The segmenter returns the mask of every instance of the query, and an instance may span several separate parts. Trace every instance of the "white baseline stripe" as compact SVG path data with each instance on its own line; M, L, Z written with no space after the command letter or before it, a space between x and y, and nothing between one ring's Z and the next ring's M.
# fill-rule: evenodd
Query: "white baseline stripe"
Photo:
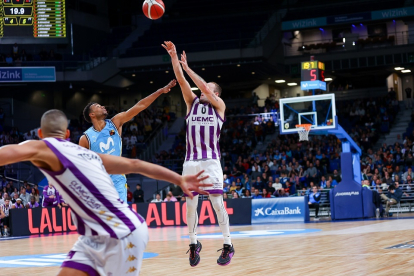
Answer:
M43 266L56 265L53 263L47 263L31 262L27 262L24 260L14 260L12 261L0 261L0 263L5 264L11 264L27 266Z

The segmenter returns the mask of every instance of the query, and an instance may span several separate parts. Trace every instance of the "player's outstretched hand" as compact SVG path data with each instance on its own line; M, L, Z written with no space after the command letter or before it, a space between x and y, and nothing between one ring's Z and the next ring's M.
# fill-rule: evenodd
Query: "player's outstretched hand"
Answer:
M208 179L210 177L208 176L200 177L204 172L204 170L195 175L187 175L182 177L182 182L180 186L184 193L188 195L191 199L193 198L192 191L205 195L209 195L209 193L208 192L201 189L199 188L204 187L211 187L214 185L212 184L206 184L200 183L204 180Z
M166 93L170 92L171 88L177 85L175 84L177 83L175 79L171 81L166 86L160 89L163 92L161 93Z
M189 68L187 61L187 59L185 51L184 50L182 55L181 53L181 60L179 60L180 63L185 71L187 71Z
M161 44L167 51L170 56L173 57L177 56L176 48L174 44L170 41L164 41L164 44Z

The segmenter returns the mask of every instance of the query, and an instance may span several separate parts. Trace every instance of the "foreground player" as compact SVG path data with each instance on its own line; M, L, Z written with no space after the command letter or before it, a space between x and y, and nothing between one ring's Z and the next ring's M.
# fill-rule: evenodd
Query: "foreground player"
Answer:
M131 108L125 112L122 112L116 115L111 119L105 119L108 115L107 111L104 106L102 106L97 103L89 103L84 109L83 114L86 121L94 125L84 132L84 135L80 138L79 145L98 153L114 155L115 156L121 156L122 152L122 140L121 136L122 132L122 126L148 107L152 103L162 94L167 93L176 85L176 81L172 80L168 85L158 90L140 101ZM111 178L113 182L121 200L127 203L127 196L126 179L125 175L113 175L112 173Z
M51 184L58 189L72 209L72 217L80 235L78 240L63 263L59 276L77 275L81 276L108 275L139 275L144 250L148 241L148 230L144 219L130 208L127 204L119 199L111 179L108 173L115 174L137 173L150 177L171 182L178 185L187 193L196 192L203 192L199 187L207 187L212 185L199 183L207 177L198 178L201 174L189 176L181 176L163 167L135 159L131 159L103 154L98 154L65 140L70 134L67 128L67 119L64 113L58 110L49 110L42 116L39 137L44 140L38 141L32 140L16 145L8 145L0 148L0 166L25 161L30 161L41 170Z
M226 107L223 101L220 97L221 91L221 87L217 84L213 82L207 83L187 66L185 51L181 57L181 61L179 61L175 47L173 43L168 41L163 46L170 54L175 75L180 86L187 106L186 129L186 141L187 146L186 157L183 167L183 175L194 174L203 170L211 177L213 187L207 189L210 194L210 199L217 216L219 225L223 234L224 242L221 255L217 260L217 264L222 265L227 265L230 263L235 251L231 242L229 226L229 217L223 203L223 173L220 161L220 157L219 138ZM197 239L198 213L197 215L198 197L196 192L194 198L186 198L187 206L187 221L190 239L190 254L189 261L191 266L195 266L200 262L200 258L199 254L202 248L201 244ZM202 92L200 99L193 93L189 84L185 78L180 64L181 62L183 68Z

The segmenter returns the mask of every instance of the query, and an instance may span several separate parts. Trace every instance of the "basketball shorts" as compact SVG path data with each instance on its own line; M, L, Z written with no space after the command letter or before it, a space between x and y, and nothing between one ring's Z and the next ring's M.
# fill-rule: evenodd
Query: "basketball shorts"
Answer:
M223 173L220 161L215 159L206 159L208 160L185 161L183 165L183 171L182 175L191 175L196 174L203 170L204 170L203 175L207 175L210 177L202 182L209 184L213 184L212 187L201 188L207 191L211 194L223 194ZM193 192L193 195L197 195L199 193Z
M111 178L114 184L114 186L117 191L119 195L119 197L122 201L127 202L127 194L126 179L124 175L111 175Z
M108 276L129 275L139 275L140 269L142 264L143 254L149 239L147 226L145 223L140 225L137 229L127 236L121 239L116 239L108 237L98 236L80 236L75 244L67 256L61 267L68 267L86 272L91 276L96 276L103 275Z

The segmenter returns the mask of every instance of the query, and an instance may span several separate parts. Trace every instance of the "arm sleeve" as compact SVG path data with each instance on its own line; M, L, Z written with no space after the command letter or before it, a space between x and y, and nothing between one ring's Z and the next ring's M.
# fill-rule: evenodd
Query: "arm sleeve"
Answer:
M315 194L314 197L315 201L320 201L321 195L321 193L320 193L316 196Z

